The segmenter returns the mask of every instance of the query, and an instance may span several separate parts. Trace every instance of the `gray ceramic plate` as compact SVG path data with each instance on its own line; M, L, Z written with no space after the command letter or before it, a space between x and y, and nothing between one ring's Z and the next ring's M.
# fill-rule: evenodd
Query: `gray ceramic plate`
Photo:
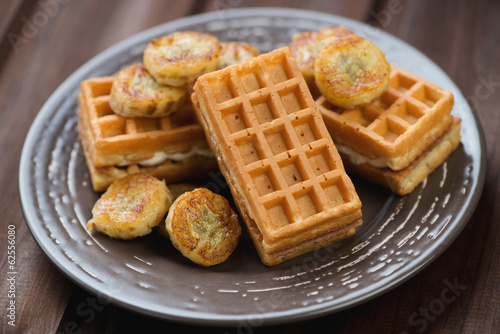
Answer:
M484 182L484 140L476 117L455 85L441 69L414 48L383 32L352 20L310 11L263 8L259 9L236 9L189 17L159 26L132 37L96 56L67 79L53 94L43 107L33 124L25 143L19 170L21 202L27 223L36 241L57 267L76 283L101 298L124 308L160 318L206 325L263 325L302 320L348 308L378 296L406 280L434 260L457 236L466 224L477 204ZM409 196L399 197L378 186L353 178L363 204L364 223L353 238L270 268L261 263L248 237L244 235L236 250L226 263L207 269L200 268L182 257L171 245L169 241L153 235L130 241L112 240L100 234L86 232L85 226L98 195L92 191L76 128L77 97L81 79L112 74L127 64L140 59L144 48L150 39L177 30L195 30L213 33L222 40L243 40L253 43L264 52L287 44L293 34L303 30L312 30L329 25L343 25L373 41L383 49L391 62L416 73L453 92L457 103L452 113L462 118L462 136L466 138L455 153ZM228 189L220 175L214 175L206 184L212 189L227 194Z

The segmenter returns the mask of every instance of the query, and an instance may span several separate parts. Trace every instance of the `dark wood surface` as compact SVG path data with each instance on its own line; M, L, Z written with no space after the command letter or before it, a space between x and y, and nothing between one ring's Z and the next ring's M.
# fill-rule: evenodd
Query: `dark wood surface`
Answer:
M398 333L402 332L461 333L499 333L500 326L500 111L500 2L495 0L448 0L442 1L422 0L290 1L280 0L148 1L86 0L11 0L0 2L0 247L1 264L0 269L0 333L82 333L167 332L176 333L187 330L215 333ZM24 138L35 116L51 93L76 69L104 49L135 33L156 25L193 14L236 7L251 7L256 6L278 6L311 9L373 23L417 48L433 60L453 79L478 115L485 134L487 153L487 171L486 182L479 204L467 226L453 244L429 266L407 282L376 299L342 312L308 321L272 327L203 328L156 320L110 305L95 304L94 312L83 317L77 310L80 303L90 303L96 298L75 285L56 269L34 241L25 223L18 198L18 165ZM8 225L15 226L16 253L15 302L15 327L8 325L9 282L8 277ZM456 298L434 314L428 310L433 302L440 299L449 282L460 285Z

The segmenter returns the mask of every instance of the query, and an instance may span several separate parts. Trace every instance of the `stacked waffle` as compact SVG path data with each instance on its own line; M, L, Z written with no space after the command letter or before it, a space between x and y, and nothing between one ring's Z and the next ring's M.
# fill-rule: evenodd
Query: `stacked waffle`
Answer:
M352 109L345 109L332 105L323 95L316 100L326 124L348 169L374 182L379 183L389 188L396 194L403 195L410 193L420 183L456 149L460 142L460 119L450 114L453 104L453 95L428 81L392 65L389 89L378 98L366 106Z
M316 31L299 33L290 40L290 48L304 76L308 78L309 84L317 94L317 103L329 131L348 171L356 173L372 181L383 185L400 195L409 194L420 183L456 149L460 141L460 119L451 115L453 104L453 95L430 82L390 64L386 61L384 53L373 43L353 33L344 27L326 27Z
M342 162L301 73L289 50L285 47L257 57L249 61L201 76L195 84L192 100L211 147L217 157L221 171L230 185L233 196L262 261L268 265L274 265L291 258L353 235L355 228L362 223L361 203L352 183L346 174Z
M114 112L110 105L110 93L115 77L101 77L82 81L79 99L78 128L94 191L102 192L115 180L130 174L142 172L164 179L168 182L175 182L199 176L206 176L210 171L217 170L217 165L205 139L203 130L194 116L192 105L187 103L175 112L163 117L124 117Z
M191 100L187 98L193 84L200 75L234 63L241 62L258 54L258 50L250 44L242 42L221 42L213 35L199 32L187 31L178 31L150 41L144 50L143 63L135 63L124 68L115 77L103 77L86 80L81 83L81 93L79 97L79 130L94 190L103 191L115 180L134 173L147 173L170 182L175 182L208 176L210 172L217 169L217 164L204 136L203 131L194 114Z

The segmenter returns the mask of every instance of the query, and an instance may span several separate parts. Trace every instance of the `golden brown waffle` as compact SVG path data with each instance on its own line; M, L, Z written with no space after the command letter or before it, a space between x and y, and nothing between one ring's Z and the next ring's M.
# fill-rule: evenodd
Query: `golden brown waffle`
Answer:
M386 157L388 167L397 171L405 168L449 128L452 122L450 114L453 104L453 95L430 82L397 67L391 66L390 88L382 96L367 106L359 109L346 110L332 105L322 96L316 100L327 127L337 145L345 145L371 159Z
M110 76L90 79L81 82L81 92L79 98L79 132L95 191L103 191L114 180L129 174L139 172L145 172L164 179L168 182L179 182L190 178L203 177L210 171L217 170L215 158L196 155L177 161L170 160L149 166L141 166L139 162L153 157L156 152L164 152L169 154L184 153L189 152L194 146L205 151L209 150L203 131L194 114L191 104L187 104L184 108L173 114L160 118L126 118L114 113L109 104L109 95L114 77ZM124 161L128 161L124 167L119 167Z
M192 98L199 118L203 124L209 142L219 161L219 166L230 186L236 203L262 260L266 265L274 265L288 259L352 235L355 227L361 223L361 203L352 183L346 173L337 151L298 67L288 48L284 47L242 63L200 77L194 87Z
M355 164L345 155L343 160L347 170L357 174L371 181L385 186L398 195L405 195L410 193L433 171L446 160L449 155L457 148L460 143L461 137L460 132L461 126L461 120L457 117L453 117L453 121L451 125L442 136L438 138L435 142L405 168L401 170L395 171L389 168L378 168L365 164Z
M340 152L348 171L353 171L373 181L387 186L394 192L401 195L411 192L433 170L446 159L449 154L457 147L460 141L460 119L450 115L453 104L453 95L430 82L413 74L392 65L389 89L379 98L367 106L359 109L347 110L332 105L322 96L316 100L326 125ZM381 161L385 166L373 164L375 160ZM355 159L352 152L359 154ZM371 164L367 159L373 159Z

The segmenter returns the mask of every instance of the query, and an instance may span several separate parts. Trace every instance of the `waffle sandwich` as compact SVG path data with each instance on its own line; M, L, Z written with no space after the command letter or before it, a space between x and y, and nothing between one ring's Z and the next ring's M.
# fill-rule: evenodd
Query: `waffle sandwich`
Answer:
M217 158L219 166L229 185L237 207L263 263L270 266L353 235L356 227L362 223L361 202L350 179L345 172L343 164L296 62L287 46L244 62L199 77L194 87L192 98L198 118L202 124L209 143Z
M392 65L388 90L377 99L365 107L354 109L344 109L333 105L322 95L316 101L323 118L347 169L372 181L383 185L400 195L408 194L420 183L456 149L460 142L460 119L450 114L454 102L453 95L426 80Z
M206 141L203 131L194 114L191 102L187 103L173 114L159 118L126 118L115 113L110 106L110 94L114 76L109 76L85 80L80 84L81 92L79 96L78 129L91 178L93 189L98 192L104 191L113 181L124 176L140 172L149 174L169 182L177 182L195 177L206 177L210 171L217 171L217 163Z

